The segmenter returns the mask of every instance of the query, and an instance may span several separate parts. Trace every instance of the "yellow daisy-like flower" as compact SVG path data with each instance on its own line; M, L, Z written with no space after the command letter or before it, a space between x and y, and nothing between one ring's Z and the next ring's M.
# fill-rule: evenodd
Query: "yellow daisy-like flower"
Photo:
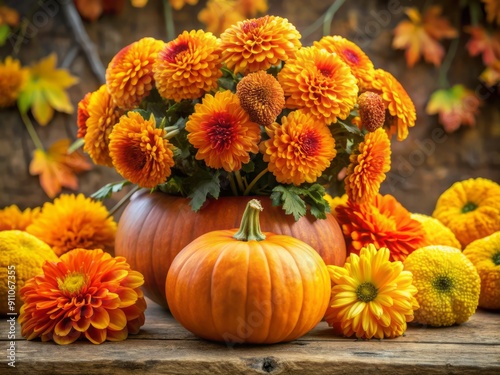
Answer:
M92 92L89 92L81 99L77 106L77 123L78 127L77 138L84 138L87 131L87 127L86 122L89 117L88 106Z
M185 31L174 40L166 44L159 53L153 68L157 89L161 96L167 99L173 99L178 102L184 99L194 99L200 97L206 92L217 89L217 81L222 75L221 67L222 63L220 58L219 41L212 33L200 30L194 31L189 32Z
M9 107L15 103L20 92L28 80L29 74L28 69L21 67L19 60L14 60L11 56L7 56L4 62L0 62L0 108Z
M294 26L286 19L275 16L265 16L260 18L245 20L234 25L221 34L221 40L222 58L228 68L234 70L235 73L242 72L246 73L253 72L260 70L266 70L270 67L288 59L294 56L296 52L301 46L300 40L301 36Z
M337 118L346 119L357 102L358 87L356 83L356 79L352 74L349 67L336 55L315 47L307 47L299 50L294 58L288 61L278 75L278 79L283 88L286 99L286 108L301 109L327 124L337 121Z
M398 261L393 262L389 261L389 249L382 247L378 251L374 245L370 244L361 249L359 257L355 254L351 254L347 259L344 267L328 266L332 282L332 293L330 307L325 317L326 321L333 327L336 333L349 337L354 335L359 338L370 339L374 337L379 339L399 337L407 330L407 323L413 320L414 312L419 306L415 296L417 289L412 284L412 273L404 271L402 262Z
M117 226L115 222L102 202L86 198L83 194L75 195L62 194L61 196L55 199L53 203L48 202L43 205L42 212L33 220L32 224L27 227L26 231L40 239L52 247L55 253L59 256L67 252L76 248L101 248L107 251L113 251L114 247L115 234Z
M343 194L342 196L337 196L333 197L329 194L324 194L324 199L328 202L330 209L331 214L336 217L337 216L336 209L337 206L346 204L348 200L348 198L347 194Z
M153 113L147 121L138 112L130 112L122 116L119 121L114 127L110 135L109 151L114 166L118 173L126 179L133 183L146 188L153 188L157 185L164 182L171 173L171 169L174 165L172 146L166 137L166 132L164 129L156 128L156 122Z
M222 168L228 172L237 171L250 160L250 153L257 153L261 134L259 125L251 121L248 115L241 106L237 95L228 90L223 92L217 92L214 96L207 94L201 103L196 104L194 113L189 118L186 124L186 129L189 133L188 138L189 142L198 150L195 156L197 160L203 160L210 168Z
M314 183L336 156L335 141L328 127L312 115L301 111L295 111L281 119L282 124L274 123L265 129L270 139L261 143L260 148L264 158L268 165L269 171L273 173L278 182L288 184L292 183L297 186L305 182Z
M473 178L455 183L438 198L435 209L432 215L453 231L456 237L464 247L476 239L482 238L500 230L500 185L490 180L482 178L472 179Z
M336 53L351 69L352 74L356 77L359 88L362 89L369 87L374 77L375 68L373 64L367 55L362 50L359 46L345 38L337 35L335 36L326 36L319 40L314 42L314 47L323 48L332 53Z
M117 106L125 110L130 110L137 106L150 92L154 86L153 73L153 65L158 53L164 47L164 42L150 37L145 37L125 47L115 55L108 65L106 72L106 82L109 92L113 98Z
M40 208L38 207L32 209L28 208L23 211L21 211L17 205L11 205L0 210L0 231L11 230L19 230L24 231L40 213Z
M103 85L91 95L86 109L88 117L85 122L84 151L90 155L95 164L112 167L113 166L108 147L109 143L109 137L115 124L119 121L120 115L120 111L116 108L115 103L107 90L106 85Z
M251 120L265 126L272 124L280 113L284 106L285 102L284 93L281 86L274 76L263 71L260 71L255 73L251 73L246 76L237 84L236 93L240 99L240 103L243 108L249 115Z
M386 116L385 126L390 138L393 134L397 134L398 142L406 139L408 135L408 128L415 126L416 116L416 112L415 107L411 99L401 84L388 72L381 69L377 69L371 86L370 91L376 91L382 98L390 116Z
M366 134L363 142L360 143L357 151L350 155L350 161L345 182L345 188L350 200L354 202L361 203L372 200L378 194L381 183L385 180L386 174L390 169L391 161L390 157L391 153L389 138L384 130L380 128L374 132Z
M423 214L411 213L411 218L421 223L425 232L425 244L422 246L434 245L438 245L454 247L459 249L463 249L460 243L457 239L452 231L437 219Z

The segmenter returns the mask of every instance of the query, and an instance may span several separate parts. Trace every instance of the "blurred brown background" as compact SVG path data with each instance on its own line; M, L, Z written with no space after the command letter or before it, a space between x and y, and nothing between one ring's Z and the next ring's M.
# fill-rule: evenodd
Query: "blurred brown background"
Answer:
M359 44L372 60L375 66L391 72L403 85L414 101L417 111L417 123L403 143L393 140L392 169L382 187L382 194L391 193L410 211L431 214L438 196L454 182L472 177L485 177L500 183L500 97L498 92L489 92L477 78L484 68L479 57L469 57L462 41L450 72L450 84L462 83L474 91L484 102L475 127L461 127L456 133L446 134L435 116L425 115L425 106L431 93L437 89L438 69L422 61L410 70L405 66L404 51L391 49L394 28L405 16L402 9L406 6L422 7L424 1L373 0L357 1L352 0L345 2L335 15L330 34L339 34ZM39 206L49 199L39 187L38 177L29 176L28 167L34 147L15 108L0 111L0 208L17 203L21 208ZM135 9L125 0L123 11L115 15L104 15L93 23L83 23L94 44L105 67L117 51L126 45L144 36L150 36L160 39L166 39L162 1L150 0L145 8ZM33 32L28 43L22 45L19 57L24 65L47 55L53 51L57 52L60 66L69 53L74 53L75 43L63 13L59 11ZM269 0L269 14L287 17L301 33L317 20L333 2L323 0ZM89 67L88 61L80 51L68 67L72 74L80 78L80 83L69 89L74 106L87 92L96 90L101 84ZM66 115L58 113L47 127L36 126L43 143L48 146L61 137L76 138L76 115ZM122 179L112 169L95 166L91 171L79 175L80 191L88 196L106 183ZM185 5L181 11L174 11L176 33L204 27L197 19L197 14L206 2L199 0L196 6ZM443 5L445 16L457 15L457 1L433 1ZM34 1L6 1L5 3L23 12L28 12ZM322 37L321 26L301 41L305 46ZM0 51L1 60L10 53L11 47L8 42ZM124 193L120 193L105 204L110 208ZM458 14L463 24L468 24L467 15ZM444 41L445 48L450 41Z

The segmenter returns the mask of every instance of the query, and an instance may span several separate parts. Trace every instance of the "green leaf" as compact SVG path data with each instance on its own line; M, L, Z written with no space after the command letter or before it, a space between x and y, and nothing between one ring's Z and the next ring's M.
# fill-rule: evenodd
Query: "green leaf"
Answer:
M349 133L357 135L362 136L363 134L360 129L356 125L350 124L345 123L339 120L338 121Z
M187 186L193 186L192 193L187 196L191 199L190 204L192 208L195 212L199 210L205 202L210 194L214 198L218 198L221 190L219 176L220 172L218 170L213 173L209 171L200 170L195 176L186 179Z
M281 205L284 210L286 214L292 214L296 221L306 214L306 204L302 198L294 191L294 187L286 187L282 185L277 185L273 190L271 197L273 205Z
M127 180L124 180L119 182L109 183L107 184L91 195L91 198L98 200L103 200L112 196L112 194L120 191L126 186L131 184L131 182Z
M255 164L254 162L250 160L248 163L242 165L242 166L241 170L246 173L250 173L254 172L255 168Z
M26 114L31 106L33 102L34 97L34 93L32 90L28 90L24 89L26 90L21 91L18 97L17 101L18 107L21 113Z
M1 25L0 26L0 46L3 46L8 38L10 34L11 29L10 29L9 25L5 24Z
M70 145L67 152L70 154L82 147L84 144L84 138L78 138Z

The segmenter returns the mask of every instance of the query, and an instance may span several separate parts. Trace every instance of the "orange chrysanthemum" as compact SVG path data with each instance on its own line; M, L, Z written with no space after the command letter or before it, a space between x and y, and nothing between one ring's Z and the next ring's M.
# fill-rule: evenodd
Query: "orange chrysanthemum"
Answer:
M361 204L356 203L349 200L346 205L336 206L337 218L342 228L349 252L359 254L360 249L372 243L378 248L387 247L391 253L391 260L403 261L410 253L425 244L425 232L421 223L411 218L410 214L392 195L383 195L377 194L372 201Z
M88 107L92 93L90 91L82 98L78 104L77 109L77 123L78 127L77 138L84 138L87 131L87 127L86 122L89 117Z
M166 131L156 127L155 117L152 113L149 120L144 119L138 112L128 112L126 115L122 116L110 135L109 149L113 164L118 173L131 182L145 188L153 188L157 185L164 182L171 173L171 169L174 165L173 154L173 147L166 138Z
M115 55L108 65L106 72L106 82L108 90L117 106L125 110L129 110L135 107L148 95L154 86L153 75L153 65L158 53L164 47L164 42L150 37L145 37L125 47Z
M80 338L85 338L96 345L106 341L121 341L126 339L129 334L137 334L145 321L144 312L146 308L146 302L140 287L145 282L142 273L131 270L124 257L115 258L99 249L94 250L76 249L60 257L60 262L46 262L43 266L43 274L30 279L20 291L24 303L20 314L21 334L29 340L40 337L42 341L52 341L61 345L69 344Z
M370 86L374 76L374 66L370 59L362 50L359 46L345 38L337 35L335 36L325 36L320 40L314 42L314 47L323 48L330 52L335 53L350 67L352 74L356 77L359 88L363 89Z
M251 120L265 126L272 124L280 113L284 106L285 102L284 93L281 86L274 76L263 71L260 71L255 73L251 73L244 77L237 85L236 92L240 100L241 105L245 111L249 114Z
M384 130L380 128L374 132L366 134L363 142L359 144L357 151L350 155L350 162L345 183L346 192L350 200L358 203L369 202L378 194L381 184L386 178L385 173L390 170L391 161L390 157L391 153L389 138Z
M108 251L113 251L115 236L117 225L106 209L102 202L86 198L83 194L75 195L62 194L60 197L55 199L53 203L49 202L44 204L41 212L26 229L27 232L37 237L52 247L55 253L59 256L67 252L76 248L101 248Z
M368 131L372 132L381 127L382 127L385 121L385 105L382 99L378 94L368 91L361 94L358 98L359 124L357 119L355 125L363 127Z
M251 121L248 114L242 108L237 95L228 90L223 92L217 92L214 96L207 94L201 103L196 104L195 111L189 118L186 127L189 142L198 150L195 156L197 160L204 160L207 166L214 168L222 168L229 172L240 170L242 165L250 161L250 153L257 153L261 135L259 125Z
M408 127L414 127L416 119L416 112L415 107L410 97L400 83L388 72L381 69L377 69L370 90L375 91L381 96L388 111L391 116L386 115L385 128L391 138L393 134L397 134L398 142L406 139L408 135Z
M0 108L4 108L13 105L16 101L20 92L28 80L29 74L28 70L21 67L19 60L12 59L12 56L7 56L3 64L0 60Z
M278 79L284 90L286 101L286 107L294 109L299 108L314 115L318 119L327 124L337 121L337 118L343 119L347 118L357 101L358 88L356 84L356 78L352 75L349 67L336 55L315 47L308 47L300 49L294 59L290 59L278 75Z
M297 186L305 182L314 183L336 156L335 141L331 134L329 128L310 114L295 110L281 120L282 124L275 123L265 129L270 138L261 144L261 151L264 156L264 161L268 162L269 171L274 174L279 183L292 183Z
M17 205L11 205L0 210L0 231L11 230L19 230L24 231L40 213L40 208L38 207L32 209L28 208L23 211L21 211Z
M220 58L219 41L212 33L200 30L194 31L189 32L185 31L174 40L166 44L159 54L153 68L157 89L161 96L167 99L173 99L178 102L184 99L194 99L200 97L206 92L217 89L217 81L222 75L221 67L222 63Z
M228 68L234 70L235 73L242 72L246 73L253 72L260 70L266 70L273 65L276 65L294 56L296 52L301 46L300 40L301 36L294 26L286 19L274 16L266 16L256 19L250 19L240 22L228 28L225 32L221 34L221 40L222 58Z
M120 116L120 112L116 107L114 102L105 85L103 85L91 95L87 107L87 111L88 117L86 121L86 130L84 138L84 151L88 153L92 159L96 164L112 167L113 166L108 147L109 143L109 138L114 126L119 120ZM80 118L80 110L79 115Z

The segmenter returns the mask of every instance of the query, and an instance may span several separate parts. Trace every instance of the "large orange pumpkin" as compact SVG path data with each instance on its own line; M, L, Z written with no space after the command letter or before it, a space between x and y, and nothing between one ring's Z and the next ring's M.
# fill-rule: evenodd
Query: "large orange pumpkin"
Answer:
M214 230L238 228L246 204L252 197L222 197L217 200L211 199L197 212L193 212L188 199L159 192L149 193L146 189L135 193L119 220L115 244L115 254L125 257L132 268L142 273L146 279L143 288L146 295L154 301L166 307L165 284L167 273L174 258L186 245L201 235ZM307 215L296 222L291 215L286 215L281 207L272 206L270 198L263 196L258 198L266 211L261 220L261 230L295 237L311 245L320 255L327 264L342 266L345 262L346 252L345 242L339 225L333 215L327 213L327 219L319 220Z
M239 229L212 231L201 236L186 246L173 261L166 279L166 293L172 315L187 329L199 336L209 340L242 343L269 344L293 340L307 333L321 321L329 302L331 291L331 282L325 263L314 249L305 243L293 237L266 232L262 233L259 224L259 212L262 208L257 199L249 201Z

